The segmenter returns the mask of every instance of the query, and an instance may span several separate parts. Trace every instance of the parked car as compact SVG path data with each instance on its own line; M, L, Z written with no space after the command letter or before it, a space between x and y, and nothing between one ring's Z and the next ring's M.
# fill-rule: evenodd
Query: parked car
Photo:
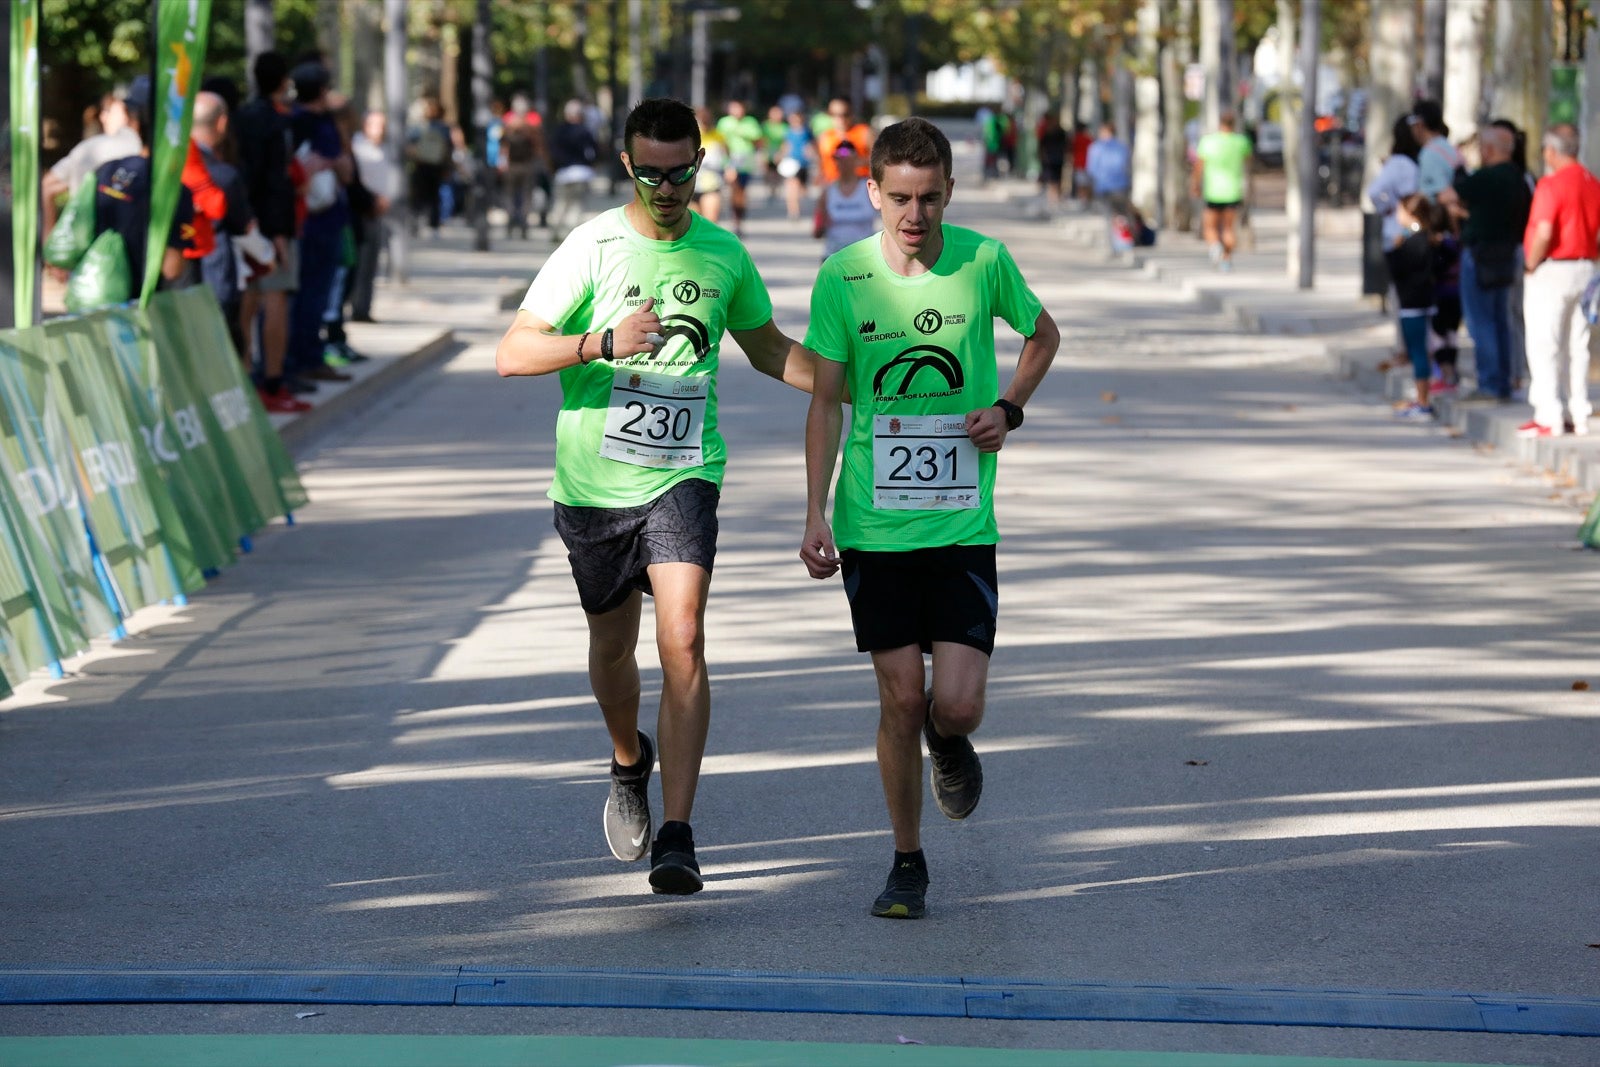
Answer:
M1256 158L1262 165L1270 167L1279 167L1283 165L1284 140L1282 127L1278 122L1263 121L1255 128L1254 145Z

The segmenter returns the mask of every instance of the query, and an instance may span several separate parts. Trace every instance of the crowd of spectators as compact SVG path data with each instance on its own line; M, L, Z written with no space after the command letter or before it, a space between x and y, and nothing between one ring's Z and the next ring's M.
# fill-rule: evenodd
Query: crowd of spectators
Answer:
M1393 125L1391 153L1366 193L1382 218L1382 238L1396 297L1401 344L1417 384L1416 397L1396 410L1405 419L1432 419L1432 397L1459 389L1456 333L1463 320L1474 347L1475 387L1458 399L1475 403L1503 404L1525 397L1533 414L1517 431L1528 438L1588 434L1591 405L1587 391L1591 313L1584 300L1600 256L1600 183L1579 161L1579 136L1570 124L1551 126L1540 143L1542 178L1529 166L1526 135L1512 122L1497 118L1462 146L1452 144L1437 101L1421 100Z

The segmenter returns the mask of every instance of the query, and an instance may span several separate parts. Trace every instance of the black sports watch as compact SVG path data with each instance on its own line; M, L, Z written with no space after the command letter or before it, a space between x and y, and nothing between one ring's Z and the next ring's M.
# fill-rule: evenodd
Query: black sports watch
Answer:
M998 399L993 405L1003 410L1008 431L1013 431L1019 428L1024 422L1024 412L1022 407L1004 399Z

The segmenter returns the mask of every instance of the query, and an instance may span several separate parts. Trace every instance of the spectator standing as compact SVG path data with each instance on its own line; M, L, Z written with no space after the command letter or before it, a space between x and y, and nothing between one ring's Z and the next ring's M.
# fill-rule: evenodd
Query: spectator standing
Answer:
M817 147L820 181L825 184L834 182L838 176L836 150L842 140L848 140L856 147L858 159L864 161L870 158L873 139L871 131L867 125L856 120L850 102L843 98L833 98L827 106L828 127L817 135Z
M1524 181L1511 159L1513 135L1492 124L1480 131L1480 152L1483 165L1474 173L1458 175L1451 188L1439 193L1439 201L1459 217L1463 216L1460 282L1463 311L1475 348L1477 388L1464 400L1506 402L1512 393L1512 323L1511 286L1520 273L1521 239L1526 227L1529 199Z
M1381 248L1385 251L1395 247L1405 234L1396 215L1400 201L1418 191L1418 167L1416 161L1419 149L1407 115L1397 117L1392 127L1392 150L1378 173L1365 192L1381 222ZM1396 322L1396 338L1399 348L1397 356L1407 358L1405 340L1397 317ZM1398 309L1392 278L1387 297L1387 306Z
M1127 145L1116 136L1114 127L1109 121L1100 126L1098 139L1090 146L1087 156L1086 167L1095 200L1101 207L1107 219L1108 245L1114 253L1123 250L1118 231L1118 216L1128 220L1132 213L1132 205L1129 196L1131 185L1131 154Z
M220 158L219 148L226 137L230 117L224 97L209 90L196 94L190 135L214 184L222 193L225 203L224 213L215 231L215 248L201 259L201 276L217 299L240 359L249 351L244 337L240 311L242 283L239 272L235 241L258 230L243 177L236 167ZM275 395L262 394L263 404L270 410L306 410L311 406L281 389Z
M1072 139L1072 156L1073 164L1072 185L1072 194L1087 204L1092 193L1092 184L1088 178L1087 169L1088 154L1094 139L1085 123L1075 123Z
M422 97L422 120L410 133L405 155L411 166L409 231L413 236L418 232L420 219L425 217L433 236L437 237L441 223L441 189L452 170L453 150L451 127L444 121L442 107L437 97L429 95Z
M109 93L102 97L98 112L100 131L85 137L65 156L48 169L41 180L42 234L47 237L58 216L60 200L77 189L86 178L106 162L139 155L143 148L138 130L130 125L128 109L122 94Z
M594 165L598 157L598 145L592 131L585 122L584 106L581 100L573 99L567 102L563 110L563 121L552 131L549 146L556 204L552 213L551 226L555 240L560 243L586 218L588 194L596 173Z
M1398 408L1395 415L1405 419L1432 419L1434 412L1430 404L1431 363L1428 350L1428 335L1436 299L1435 246L1449 224L1441 208L1421 193L1413 193L1402 199L1396 210L1402 236L1384 253L1397 296L1399 323L1414 376L1415 400Z
M371 311L380 254L388 247L389 233L387 217L395 196L399 191L399 176L386 154L387 116L382 110L371 110L365 117L362 129L351 137L351 152L360 181L371 194L371 212L356 220L361 238L357 243L357 258L350 282L351 322L373 322Z
M1415 104L1408 118L1408 124L1419 147L1418 162L1418 191L1427 196L1436 198L1441 191L1451 186L1457 171L1463 164L1462 157L1449 139L1449 127L1443 123L1442 110L1437 101L1421 100Z
M325 96L327 112L332 118L337 129L344 159L348 161L348 176L343 178L347 207L346 217L338 234L338 260L323 317L323 361L334 368L342 368L352 363L366 361L368 357L355 351L349 344L345 330L345 309L354 271L359 261L359 247L364 235L363 222L372 216L375 206L373 194L365 184L355 163L352 148L353 137L357 133L355 108L344 95L329 91Z
M879 212L872 202L867 184L860 178L857 167L858 159L854 144L846 139L835 150L840 178L824 188L819 196L813 234L824 240L824 260L845 247L876 232L879 221Z
M298 256L296 192L290 173L291 144L289 95L292 89L287 60L279 53L270 51L259 54L252 69L256 93L240 110L234 123L234 140L238 150L239 166L261 234L275 246L272 271L247 281L241 300L242 330L249 350L256 350L250 362L255 367L262 396L276 396L281 404L285 394L315 390L314 383L289 382L285 373L290 302L298 284ZM256 340L259 317L259 346Z
M1588 391L1590 325L1579 300L1593 273L1600 248L1600 182L1578 160L1580 144L1576 128L1562 122L1545 133L1542 146L1545 174L1534 193L1525 234L1524 310L1532 419L1518 428L1522 436L1552 436L1563 432L1586 435L1591 407Z
M1236 119L1232 112L1224 112L1219 118L1219 129L1200 138L1195 150L1192 193L1203 200L1203 230L1213 263L1222 271L1231 271L1236 242L1237 219L1244 208L1249 186L1248 170L1253 151L1250 139L1235 130Z
M111 230L121 238L125 259L123 266L129 285L129 296L139 295L146 270L152 194L149 154L150 80L141 76L129 87L125 100L129 123L140 139L141 147L137 154L103 163L80 186L80 196L88 196L92 187L92 229L87 246L73 249L74 262L53 261L54 266L72 268L74 274L91 269L83 254L103 234ZM188 189L181 186L159 272L158 287L166 288L182 282L187 273L184 252L192 247L194 208ZM69 301L69 308L75 311L91 310L88 305L73 306ZM105 264L96 264L94 269L101 270ZM69 277L69 299L73 280Z
M305 62L291 71L297 102L290 120L296 159L307 174L297 296L291 309L288 354L289 373L314 381L349 381L350 376L325 362L322 328L329 302L339 290L338 272L344 257L343 234L351 219L345 187L354 168L335 120L328 107L329 72L317 62Z
M1068 134L1062 126L1058 116L1053 109L1047 111L1041 119L1036 132L1037 149L1040 166L1039 180L1045 196L1045 211L1047 216L1056 214L1062 200L1064 173L1068 155Z
M513 97L513 106L503 117L499 162L505 189L508 214L507 238L518 232L525 240L529 235L528 215L533 206L533 195L539 171L548 169L548 153L545 146L542 126L537 121L538 115L530 111L525 97Z

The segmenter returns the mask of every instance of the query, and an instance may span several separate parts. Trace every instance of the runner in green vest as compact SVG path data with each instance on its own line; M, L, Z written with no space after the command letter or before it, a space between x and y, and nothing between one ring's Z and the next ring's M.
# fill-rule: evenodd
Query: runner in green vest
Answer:
M720 342L730 331L757 370L804 390L811 388L815 357L775 326L768 291L739 239L688 210L703 155L695 113L678 100L649 99L634 107L625 124L622 161L634 180L634 200L575 228L540 270L495 355L501 376L559 374L563 396L552 485L556 528L567 548L590 633L589 678L612 740L611 789L603 814L607 842L618 860L634 861L651 852L650 883L656 893L689 894L703 887L689 823L709 724L709 684L704 655L703 623L717 537L716 511L726 456L717 413ZM664 822L654 830L647 792L656 742L639 728L640 679L636 655L643 592L654 596L663 684L658 722Z
M998 609L993 496L998 452L1023 420L1023 409L1053 361L1060 334L1001 242L941 221L953 188L951 147L945 135L924 119L912 118L884 129L871 152L870 196L883 221L884 231L847 246L824 262L814 288L807 346L819 355L806 430L807 519L800 555L814 579L842 571L859 651L871 653L880 695L877 753L894 837L895 856L887 884L870 909L877 917L918 918L924 914L928 874L920 843L922 740L931 751L933 796L946 817L964 819L978 803L982 768L968 737L981 723ZM1001 390L993 334L997 316L1026 337L1015 373ZM842 397L854 397L830 527L826 508L843 426ZM932 654L933 684L928 690L923 654Z

